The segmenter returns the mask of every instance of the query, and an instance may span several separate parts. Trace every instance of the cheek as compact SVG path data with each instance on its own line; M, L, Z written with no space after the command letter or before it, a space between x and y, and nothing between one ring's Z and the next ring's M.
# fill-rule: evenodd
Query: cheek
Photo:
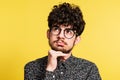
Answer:
M67 42L68 46L72 47L75 43L75 40L69 40L71 41L68 40Z
M56 40L56 37L51 35L49 38L49 41L52 42Z

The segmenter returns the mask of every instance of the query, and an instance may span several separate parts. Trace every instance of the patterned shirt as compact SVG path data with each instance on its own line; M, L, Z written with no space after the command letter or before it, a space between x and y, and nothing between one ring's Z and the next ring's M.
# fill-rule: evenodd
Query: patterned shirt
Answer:
M48 71L46 71L47 62L48 56L44 56L46 57L40 58L38 59L30 62L26 64L24 71L25 71L24 74L24 80L101 80L101 79L97 66L93 63L87 60L79 58L72 56L65 61L64 62L59 60L58 58L58 63L57 67L54 72Z

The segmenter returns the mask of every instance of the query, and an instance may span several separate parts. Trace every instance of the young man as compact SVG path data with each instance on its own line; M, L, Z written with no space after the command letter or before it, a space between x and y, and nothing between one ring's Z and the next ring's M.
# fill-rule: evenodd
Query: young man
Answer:
M72 50L75 45L80 41L80 36L84 29L85 23L83 19L82 13L78 6L72 4L72 5L68 3L61 3L63 4L55 5L53 8L48 17L48 23L49 29L47 32L47 36L51 50L48 51L48 56L46 56L44 57L28 63L25 67L25 75L24 80L101 80L98 69L95 64L91 62L84 59L74 57L72 54Z

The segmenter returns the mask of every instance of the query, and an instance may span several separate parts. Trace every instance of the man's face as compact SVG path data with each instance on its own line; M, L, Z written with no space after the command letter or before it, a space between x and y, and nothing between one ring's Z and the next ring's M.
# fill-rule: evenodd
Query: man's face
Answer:
M53 27L54 28L50 30L52 31L48 30L47 35L49 42L50 47L54 50L58 51L62 51L64 53L70 53L73 48L75 44L79 42L80 38L79 35L77 38L75 32L74 35L69 38L69 35L74 34L72 32L74 31L70 31L72 26L68 25L69 26L59 25L61 26ZM56 33L60 32L59 33L59 34ZM58 35L55 35L56 34Z

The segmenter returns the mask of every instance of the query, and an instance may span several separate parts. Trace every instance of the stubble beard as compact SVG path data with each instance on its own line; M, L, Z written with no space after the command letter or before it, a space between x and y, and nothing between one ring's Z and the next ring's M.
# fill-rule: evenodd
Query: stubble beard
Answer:
M60 51L66 54L72 53L71 52L74 46L74 42L73 45L73 46L67 50L68 49L61 48L57 48L60 46L56 47L58 46L54 46L55 42L52 43L51 44L49 40L49 44L51 48L52 49L56 51ZM67 45L66 43L65 45Z

